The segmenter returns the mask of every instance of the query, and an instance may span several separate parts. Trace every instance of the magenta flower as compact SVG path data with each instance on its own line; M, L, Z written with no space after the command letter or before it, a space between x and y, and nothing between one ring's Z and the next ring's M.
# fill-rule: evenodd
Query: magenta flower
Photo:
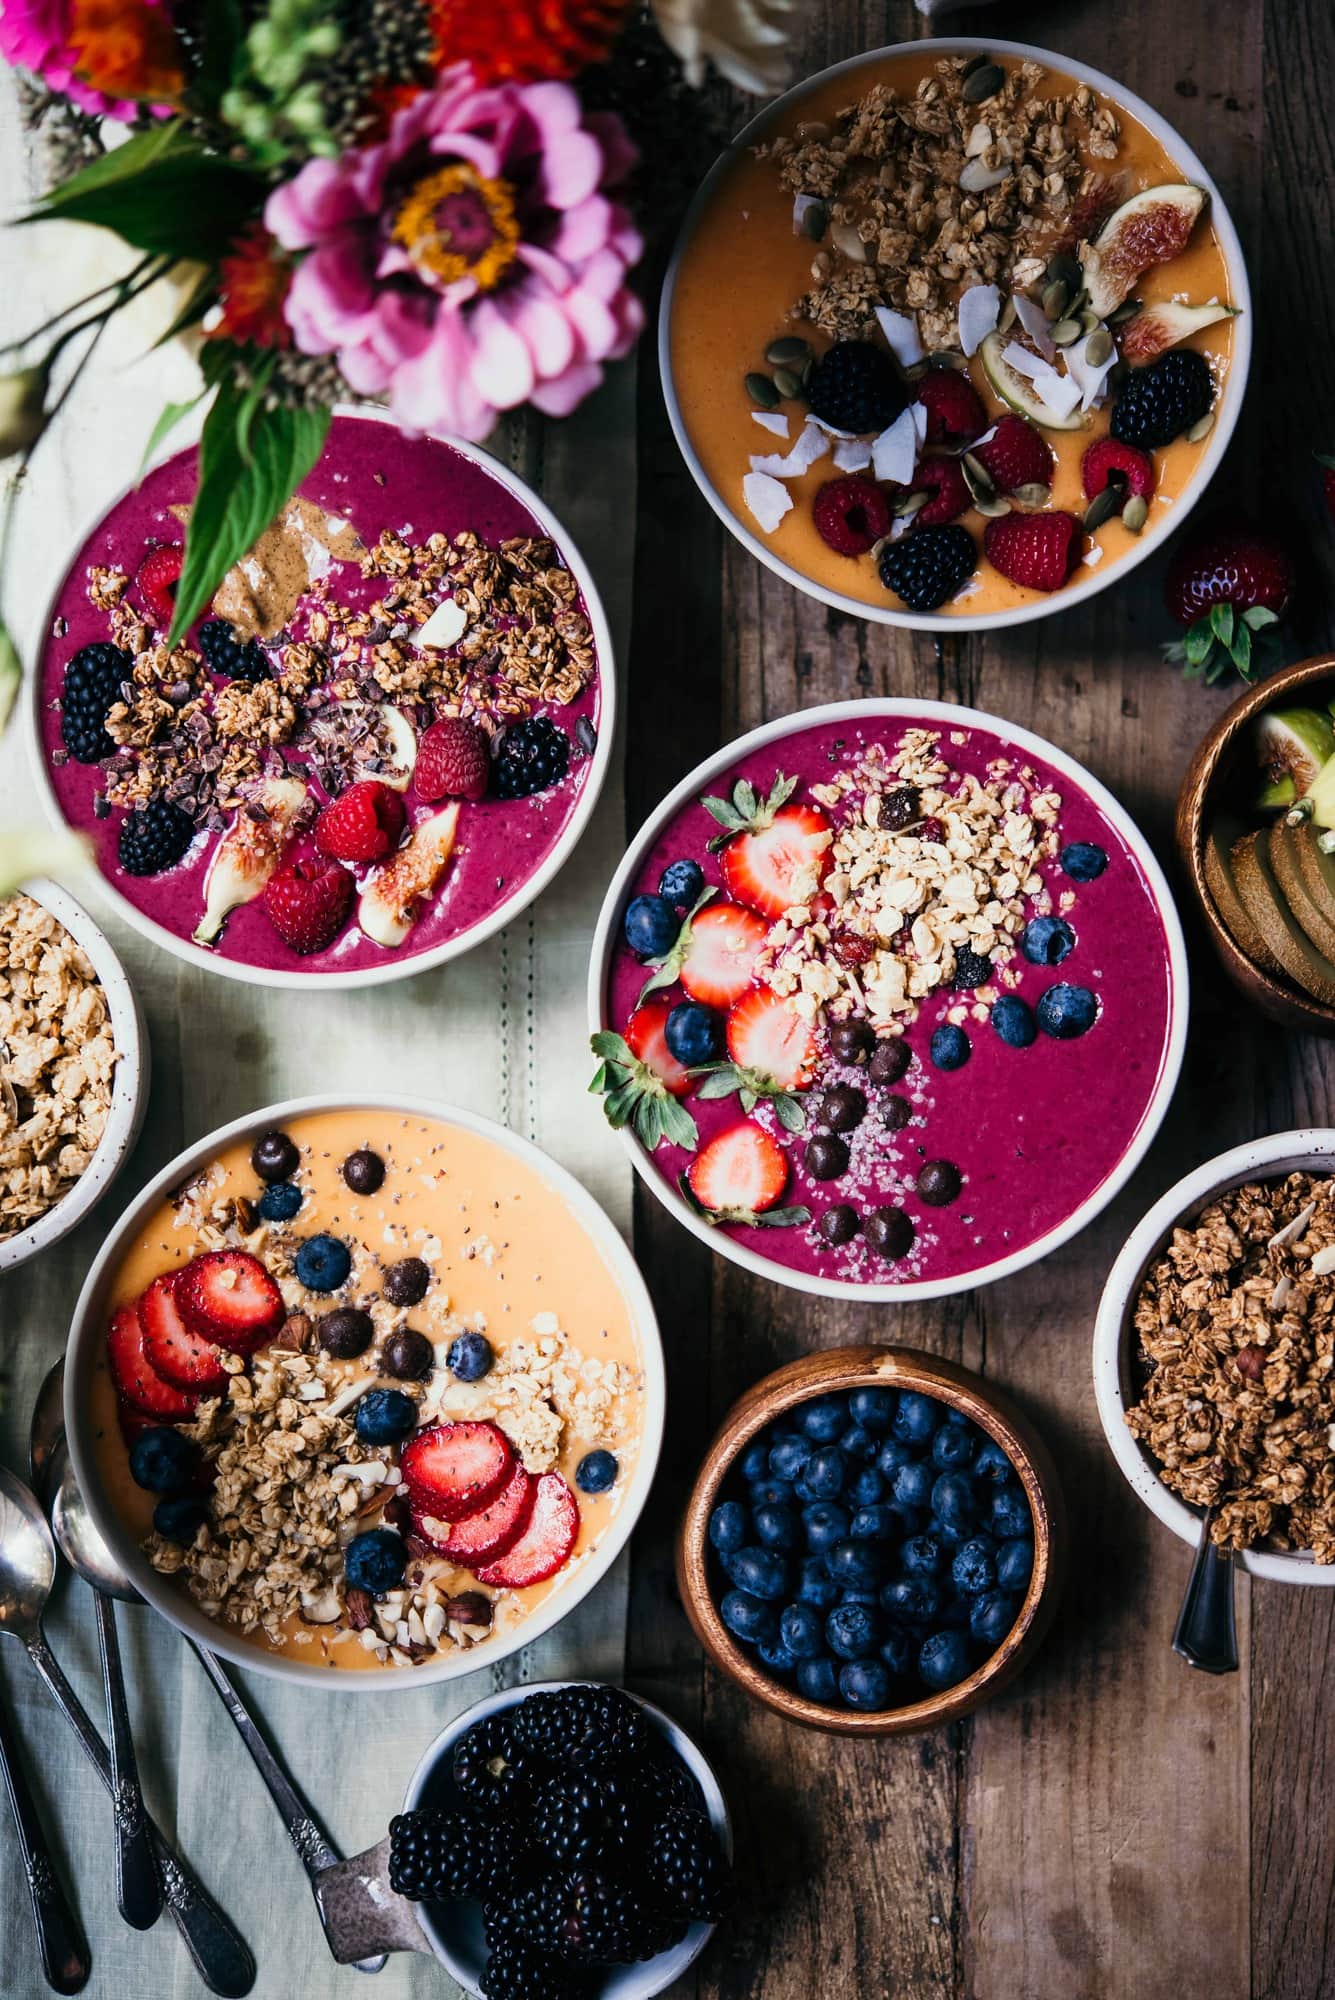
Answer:
M466 64L444 70L436 87L394 114L386 140L335 160L315 159L269 197L264 219L286 249L309 252L297 264L285 308L298 348L309 354L337 353L342 373L359 394L387 393L391 411L406 431L446 430L475 440L487 435L499 412L529 401L550 415L567 415L602 379L603 363L628 353L643 325L643 308L625 281L643 246L626 207L612 196L636 159L621 122L614 114L585 113L573 89L555 82L478 88Z
M137 101L113 99L81 80L74 72L74 53L70 44L71 0L0 0L0 53L8 63L41 77L55 93L65 96L88 111L128 121L137 116L142 107Z

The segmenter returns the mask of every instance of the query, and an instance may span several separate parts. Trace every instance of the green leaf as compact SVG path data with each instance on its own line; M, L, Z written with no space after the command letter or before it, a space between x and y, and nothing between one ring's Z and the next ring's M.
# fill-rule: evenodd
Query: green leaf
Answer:
M737 811L745 823L755 819L759 805L757 794L749 781L742 779L735 786L733 795Z
M1233 663L1239 674L1244 679L1249 678L1252 658L1252 632L1244 620L1237 623L1229 650Z
M1250 608L1243 613L1243 622L1251 631L1256 632L1278 624L1278 615L1267 607L1258 605Z
M1209 623L1212 633L1223 645L1228 646L1232 638L1235 621L1234 609L1231 603L1220 603L1213 606L1209 615Z
M135 477L135 485L142 479L159 447L179 422L195 408L206 392L202 390L199 395L186 402L165 404L155 423L146 444Z
M672 1144L682 1149L694 1152L698 1148L699 1136L695 1121L679 1100L666 1094L660 1103L660 1113L662 1133Z
M202 58L190 90L191 99L207 110L214 111L234 78L245 33L245 20L239 0L204 0L202 27Z
M1213 637L1208 621L1200 620L1188 630L1185 641L1185 655L1188 665L1193 668L1201 668L1208 659L1213 649Z
M274 366L275 355L271 349L261 359L254 371L248 388L240 404L237 417L237 446L244 461L249 465L253 460L250 433L264 393L264 386Z
M118 164L117 170L94 176L91 167L56 189L23 220L68 219L108 228L133 247L153 253L207 262L223 254L240 231L261 212L266 186L248 167L207 152L195 139L185 139L170 145L150 131L104 158ZM123 157L139 147L128 164ZM166 121L170 132L180 121Z
M689 953L693 919L702 907L718 893L712 886L706 885L684 917L674 943L662 957L646 961L653 969L649 978L641 989L636 1002L637 1008L654 991L673 984L677 979Z
M805 1111L799 1100L792 1093L777 1093L773 1099L774 1110L778 1121L788 1132L799 1133L805 1129L806 1121Z
M762 1228L799 1227L808 1224L811 1219L811 1211L803 1204L773 1209L748 1217L752 1225Z
M55 212L62 201L106 188L134 176L178 152L198 147L178 119L160 119L133 135L125 143L97 156L45 196L39 206L43 215Z
M0 737L4 734L12 714L22 681L22 666L17 648L6 626L0 621Z
M266 412L253 441L253 455L247 460L240 447L238 428L245 395L231 382L223 382L206 419L201 440L198 486L189 521L169 645L178 643L232 566L251 549L319 458L329 427L331 411L279 408Z
M153 344L153 351L166 346L200 321L215 302L218 295L218 283L215 271L210 269L203 272L169 325ZM219 347L228 343L218 342Z
M737 1092L741 1084L741 1077L734 1065L725 1064L706 1074L705 1079L700 1085L698 1093L701 1099L713 1101L721 1099Z
M590 1048L593 1053L605 1059L618 1062L628 1067L634 1060L632 1053L623 1038L610 1030L599 1030L590 1037Z

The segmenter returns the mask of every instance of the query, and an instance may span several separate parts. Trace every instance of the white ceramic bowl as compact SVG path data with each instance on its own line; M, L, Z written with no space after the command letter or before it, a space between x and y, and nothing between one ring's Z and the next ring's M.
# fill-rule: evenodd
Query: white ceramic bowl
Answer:
M441 433L438 440L478 466L521 503L558 548L583 594L593 635L601 704L597 741L574 812L549 855L527 879L472 928L432 948L415 953L387 952L384 963L343 971L264 968L232 959L176 935L140 910L99 870L98 883L130 926L180 959L231 979L263 987L339 990L378 985L409 977L466 954L509 923L550 885L574 850L596 806L609 769L616 724L616 670L610 629L593 577L570 536L536 493L489 453L462 439ZM41 729L45 655L55 609L67 576L71 550L80 549L110 511L138 485L145 473L180 452L189 433L177 430L163 447L85 521L67 549L62 547L59 573L53 580L35 636L35 656L27 681L27 733L31 761L44 810L57 826L67 826L50 780ZM373 405L338 406L335 414L396 426L386 411Z
M781 742L789 735L837 722L851 729L883 719L932 723L945 729L977 727L1041 759L1081 788L1125 840L1150 886L1163 926L1169 961L1170 1011L1168 1035L1157 1085L1133 1143L1103 1182L1065 1221L1022 1250L946 1279L861 1284L802 1272L759 1255L703 1220L659 1171L628 1126L618 1134L636 1170L654 1194L684 1226L712 1249L759 1276L819 1296L892 1303L945 1296L991 1283L1045 1257L1080 1232L1109 1203L1132 1174L1155 1137L1176 1087L1184 1053L1188 1018L1188 968L1181 926L1167 882L1144 836L1114 796L1080 764L1037 734L980 711L953 704L894 698L822 705L770 721L727 745L685 777L652 814L632 840L604 899L595 931L590 966L588 1008L591 1032L622 1025L608 1018L606 992L628 891L664 828L682 808L752 753Z
M147 1109L150 1061L146 1030L138 998L110 942L81 905L55 883L44 879L24 883L22 890L49 911L81 946L92 963L106 997L117 1055L111 1103L101 1138L88 1168L62 1199L24 1230L0 1241L0 1272L17 1267L61 1239L91 1210L119 1172L138 1135Z
M332 1095L305 1097L271 1105L221 1127L180 1153L129 1204L93 1263L75 1308L67 1346L64 1397L65 1424L74 1471L96 1526L142 1594L169 1622L233 1663L286 1681L374 1697L489 1670L560 1622L604 1577L632 1533L652 1483L661 1447L665 1407L664 1362L654 1307L632 1255L609 1218L573 1176L523 1137L468 1111L411 1098L369 1092L363 1097ZM354 1672L314 1665L246 1643L223 1622L210 1619L154 1570L110 1504L90 1440L88 1386L103 1346L110 1289L117 1270L139 1231L164 1197L215 1158L223 1148L314 1112L349 1107L427 1118L481 1136L526 1164L567 1204L602 1256L628 1303L644 1375L642 1431L635 1466L620 1506L599 1543L513 1632L421 1666Z
M1277 1180L1292 1171L1335 1173L1335 1129L1305 1128L1247 1142L1203 1164L1168 1190L1134 1229L1107 1279L1097 1315L1093 1351L1094 1386L1100 1419L1115 1461L1135 1492L1157 1518L1193 1548L1200 1543L1201 1516L1163 1484L1151 1454L1131 1432L1124 1417L1128 1402L1135 1398L1132 1369L1134 1301L1145 1273L1179 1225L1191 1221L1217 1196L1250 1180ZM1318 1565L1309 1552L1246 1550L1237 1558L1252 1575L1290 1584L1335 1586L1335 1565Z
M944 36L927 42L902 43L860 54L808 78L766 108L744 128L706 176L688 212L672 258L662 296L658 330L659 364L669 416L679 447L699 488L731 534L763 564L803 593L849 616L876 623L937 632L997 629L1026 623L1070 608L1122 579L1182 523L1222 461L1238 418L1246 388L1251 356L1251 294L1240 240L1218 188L1197 155L1157 111L1106 74L1080 62L1031 45L995 39ZM825 588L782 560L715 489L691 442L676 393L671 364L671 316L680 262L697 222L736 155L753 146L810 91L837 77L846 77L852 89L857 71L891 58L925 50L935 59L952 55L992 54L1032 60L1082 81L1137 118L1178 167L1183 177L1209 191L1209 213L1222 247L1232 301L1241 311L1233 323L1232 354L1214 426L1205 443L1191 485L1155 527L1142 534L1138 547L1114 565L1085 569L1062 589L1006 611L970 614L926 613L868 603Z

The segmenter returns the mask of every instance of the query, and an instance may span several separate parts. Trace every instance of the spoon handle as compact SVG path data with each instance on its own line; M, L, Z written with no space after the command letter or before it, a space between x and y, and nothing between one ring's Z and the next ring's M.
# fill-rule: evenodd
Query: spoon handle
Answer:
M239 1690L215 1655L192 1639L189 1643L238 1731L274 1801L295 1850L313 1884L324 1871L339 1864L341 1858L319 1829L309 1806L289 1774L270 1747ZM381 1971L387 1962L384 1954L356 1962L353 1968L369 1974ZM328 1931L324 1911L317 1898L322 1926Z
M8 1718L0 1713L0 1767L14 1817L21 1857L29 1889L43 1972L49 1987L68 1996L81 1990L90 1976L91 1958L82 1930L59 1881L27 1780L17 1756Z
M151 1928L161 1914L163 1897L140 1783L121 1660L114 1606L104 1592L93 1590L108 1720L116 1845L117 1905L124 1922L139 1930Z
M1200 1540L1173 1637L1173 1649L1195 1668L1217 1675L1239 1670L1234 1609L1234 1562L1232 1550L1217 1547L1210 1536L1217 1508L1212 1506L1203 1519Z
M150 1817L147 1824L168 1907L203 1982L227 2000L241 2000L254 1983L257 1968L248 1947L185 1861L176 1855ZM113 1793L111 1762L105 1746L51 1651L41 1631L23 1641L31 1659L60 1710L74 1730L108 1793Z

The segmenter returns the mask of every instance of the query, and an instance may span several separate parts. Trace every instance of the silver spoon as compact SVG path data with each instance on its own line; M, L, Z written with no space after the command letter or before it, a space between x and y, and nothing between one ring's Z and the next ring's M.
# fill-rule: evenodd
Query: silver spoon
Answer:
M8 1717L0 1713L0 1770L13 1813L22 1863L28 1885L43 1972L49 1986L66 1995L77 1993L86 1983L91 1972L91 1959L83 1932L57 1874L33 1798L19 1761Z
M1202 1523L1201 1536L1173 1637L1173 1649L1193 1667L1215 1675L1239 1670L1234 1608L1234 1551L1214 1545L1211 1531L1220 1506L1216 1502L1207 1509Z
M40 1622L55 1579L56 1552L51 1533L34 1493L6 1469L0 1466L0 1636L12 1636L22 1645L113 1799L112 1766L105 1746L51 1651ZM169 1908L203 1981L214 1991L235 2000L249 1992L256 1975L255 1962L246 1944L188 1867L149 1818L147 1825Z

